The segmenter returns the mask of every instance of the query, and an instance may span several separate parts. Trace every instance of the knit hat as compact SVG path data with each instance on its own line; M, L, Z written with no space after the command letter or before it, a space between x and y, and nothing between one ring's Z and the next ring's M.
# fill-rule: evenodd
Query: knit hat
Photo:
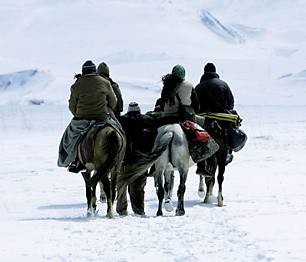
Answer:
M100 75L103 75L109 77L109 69L108 65L104 62L100 63L97 69L97 73Z
M87 60L82 66L82 75L93 73L96 73L96 67L94 63L90 60Z
M216 68L214 64L212 63L207 63L204 68L204 72L211 72L215 73L216 72Z
M172 70L172 75L182 80L186 79L185 78L185 70L183 66L179 65L175 65Z
M130 102L128 108L128 113L131 112L138 112L140 113L141 111L139 106L138 103L134 102Z

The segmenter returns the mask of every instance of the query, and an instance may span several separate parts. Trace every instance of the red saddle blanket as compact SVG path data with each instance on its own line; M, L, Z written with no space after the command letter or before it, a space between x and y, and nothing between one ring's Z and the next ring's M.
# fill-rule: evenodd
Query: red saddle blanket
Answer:
M211 137L207 131L205 131L201 126L191 121L187 120L180 124L182 128L186 135L188 141L203 143L204 142L208 142Z

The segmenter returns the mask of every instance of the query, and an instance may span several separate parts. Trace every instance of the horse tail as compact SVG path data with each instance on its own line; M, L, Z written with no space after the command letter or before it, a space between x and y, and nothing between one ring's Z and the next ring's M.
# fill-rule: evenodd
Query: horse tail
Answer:
M114 128L107 137L107 141L108 141L107 145L109 150L108 151L109 153L108 160L110 163L110 168L112 168L119 159L118 158L118 152L119 154L123 147L123 142L122 138Z
M127 163L124 167L122 171L117 180L118 197L124 193L125 186L126 186L134 181L138 178L144 175L144 174L154 163L166 149L171 141L173 137L173 132L166 132L161 134L156 137L155 142L153 148L151 152L146 154L147 153L136 152L137 156L134 158L138 160L132 163Z

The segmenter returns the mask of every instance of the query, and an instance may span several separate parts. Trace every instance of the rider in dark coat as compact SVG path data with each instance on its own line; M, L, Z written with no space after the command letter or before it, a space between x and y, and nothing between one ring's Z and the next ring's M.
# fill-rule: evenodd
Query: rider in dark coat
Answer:
M82 138L83 134L87 132L91 126L93 122L104 122L112 112L117 103L117 98L111 86L110 82L96 74L96 66L90 59L82 65L82 75L77 75L75 83L71 86L71 90L69 102L69 109L74 117L65 131L60 144L58 164L60 166L66 167L70 163L68 167L68 171L77 173L81 170L85 168L78 159L77 154L77 146Z
M195 90L200 104L200 108L199 113L208 112L216 112L227 113L234 108L234 98L232 93L227 83L219 78L219 76L216 72L216 66L212 63L207 63L204 68L204 73L201 78L200 83L196 86ZM198 162L198 168L197 173L202 173L204 166L203 162ZM233 156L230 149L228 151L227 163L232 162Z
M100 63L97 69L97 72L100 76L109 81L117 98L117 102L116 106L113 111L114 111L115 116L118 118L123 110L123 101L122 96L118 83L114 82L110 76L110 71L108 66L105 62L101 62L103 63Z
M142 114L139 105L135 102L131 102L128 107L128 111L126 114L119 117L119 120L126 135L127 141L126 155L125 162L134 161L136 151L145 152L143 153L150 152L153 146L155 138L157 134L157 130L155 126L155 120L151 117L147 115ZM129 185L128 190L130 197L131 205L133 210L135 214L143 215L145 214L144 209L144 188L146 184L147 176L147 172L146 172ZM126 198L117 201L117 212L120 214L126 214L127 204Z
M212 63L207 63L204 68L204 73L201 78L200 83L196 86L195 90L200 103L200 112L228 112L228 110L232 110L234 107L234 98L230 89L227 83L219 78L219 76L216 72L216 66Z

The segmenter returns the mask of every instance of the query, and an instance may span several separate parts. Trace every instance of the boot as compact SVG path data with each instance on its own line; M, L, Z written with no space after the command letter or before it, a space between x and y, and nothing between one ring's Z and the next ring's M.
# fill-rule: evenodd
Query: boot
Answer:
M86 167L78 160L76 160L72 162L68 167L68 171L70 172L77 173L81 171L82 170L86 169Z
M232 162L233 158L233 155L231 150L229 150L227 154L225 165L226 165Z

